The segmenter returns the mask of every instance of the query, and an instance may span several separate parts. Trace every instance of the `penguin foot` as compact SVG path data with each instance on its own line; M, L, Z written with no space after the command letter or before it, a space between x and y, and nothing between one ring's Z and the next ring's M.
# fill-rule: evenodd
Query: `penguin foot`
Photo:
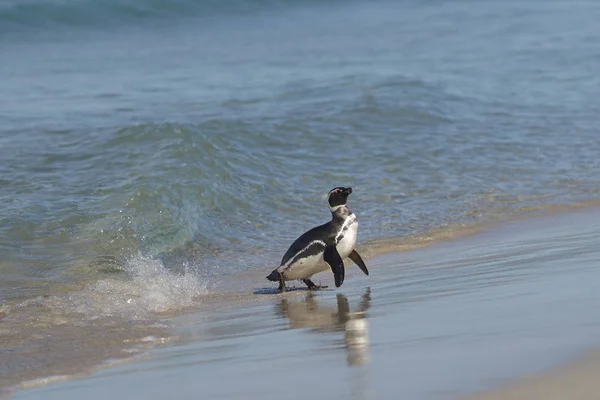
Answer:
M286 292L286 288L284 278L282 273L279 273L279 289L280 293L282 293Z
M314 284L310 279L304 279L303 282L307 285L309 290L317 290L326 288L329 286L322 286Z

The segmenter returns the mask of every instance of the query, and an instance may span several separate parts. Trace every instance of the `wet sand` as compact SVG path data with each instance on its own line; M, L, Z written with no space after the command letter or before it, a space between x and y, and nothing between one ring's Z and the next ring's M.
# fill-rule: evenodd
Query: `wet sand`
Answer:
M600 353L596 351L579 360L571 365L548 372L524 377L517 382L511 384L507 387L468 397L464 400L499 400L503 399L520 400L540 399L549 400L589 400L600 399L600 383L597 378L600 374Z
M233 290L219 306L190 311L174 319L178 337L174 345L154 349L141 360L99 371L83 378L13 393L12 399L144 398L211 399L283 398L374 399L484 399L553 398L540 391L552 388L551 394L565 393L559 398L588 399L595 398L594 373L600 364L595 357L560 369L600 347L600 272L597 267L600 260L600 209L584 210L507 223L483 233L411 251L375 256L366 261L372 275L364 276L356 266L350 266L343 287L315 292L295 289L284 295L277 294L261 274L248 274L243 281L232 285ZM330 273L316 277L315 283L332 284ZM576 397L575 388L590 387L585 397Z

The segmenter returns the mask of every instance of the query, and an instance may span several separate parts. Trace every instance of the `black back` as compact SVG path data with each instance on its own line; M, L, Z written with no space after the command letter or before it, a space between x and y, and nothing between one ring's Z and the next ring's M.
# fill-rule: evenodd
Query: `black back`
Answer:
M332 213L333 217L331 221L313 228L303 234L294 241L283 257L280 266L288 262L288 261L303 249L304 249L313 241L319 240L325 243L325 246L318 243L312 246L301 255L306 256L311 256L323 251L326 246L336 245L335 239L339 231L341 230L346 217L353 214L347 207L344 207L334 213Z

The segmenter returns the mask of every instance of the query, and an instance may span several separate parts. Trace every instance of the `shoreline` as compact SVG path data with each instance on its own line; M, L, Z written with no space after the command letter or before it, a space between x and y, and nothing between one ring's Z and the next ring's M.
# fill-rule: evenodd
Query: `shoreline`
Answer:
M537 216L529 218L517 218L489 226L479 231L478 234L462 236L454 240L434 241L431 246L426 246L406 251L397 251L364 257L375 262L376 267L386 263L396 263L401 259L418 259L420 254L430 254L466 245L479 245L484 242L484 248L490 245L485 243L489 237L501 237L511 231L519 231L532 225L548 223L554 225L553 221L567 221L571 215L592 214L600 211L594 207L570 207L570 211L548 216ZM175 330L185 330L198 324L197 319L207 313L229 315L239 309L267 306L281 295L271 295L267 284L263 281L263 274L251 270L243 281L245 288L249 285L253 288L251 292L239 292L243 289L237 285L228 288L234 292L229 292L207 295L213 299L197 307L179 311L167 318L176 326ZM61 377L61 382L55 383L57 377L39 378L24 382L18 387L3 395L11 399L11 394L17 396L30 390L37 390L64 385L88 379L93 376L116 369L112 364L101 363L92 367L88 372L83 372L74 376ZM349 291L357 291L356 284L365 285L377 288L376 282L384 278L390 271L381 270L374 275L375 281L371 283L371 279L355 279L360 276L358 268L352 265L349 269L348 275L350 279L340 291L323 291L322 296L333 296ZM133 363L129 363L128 358L121 361L127 365L136 365L143 362L147 357L151 358L153 353L165 351L185 344L190 339L174 331L170 345L163 346L159 343L148 350L148 354L139 355L131 359ZM306 290L292 290L289 297L293 299L300 298L309 294ZM208 311L209 305L217 305L216 310ZM45 385L34 389L30 388L36 385ZM399 284L405 285L401 278ZM434 274L431 279L437 279Z
M591 211L600 207L600 198L571 204L547 204L539 206L526 207L513 210L509 213L487 218L481 221L457 223L453 225L451 229L444 227L433 228L423 233L399 237L383 238L366 241L361 245L366 247L363 258L371 258L392 253L410 251L424 248L441 243L457 240L500 229L509 224L559 216L563 214ZM452 229L457 227L461 229Z
M499 400L503 399L518 400L540 399L549 400L560 400L564 399L575 400L594 400L600 397L600 383L597 378L600 373L600 348L596 348L580 355L568 362L537 373L527 374L516 379L512 379L499 386L486 391L479 392L462 398L462 400Z

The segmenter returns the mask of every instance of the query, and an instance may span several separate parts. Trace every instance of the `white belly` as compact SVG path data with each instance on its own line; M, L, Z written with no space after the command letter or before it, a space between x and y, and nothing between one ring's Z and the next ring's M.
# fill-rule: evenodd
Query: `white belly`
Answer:
M357 240L358 220L354 219L349 225L347 230L344 234L343 238L339 242L336 247L336 248L342 259L345 259L354 249Z
M330 269L330 266L324 261L322 252L320 255L313 256L301 259L289 266L283 268L284 276L285 280L307 279L313 275Z

